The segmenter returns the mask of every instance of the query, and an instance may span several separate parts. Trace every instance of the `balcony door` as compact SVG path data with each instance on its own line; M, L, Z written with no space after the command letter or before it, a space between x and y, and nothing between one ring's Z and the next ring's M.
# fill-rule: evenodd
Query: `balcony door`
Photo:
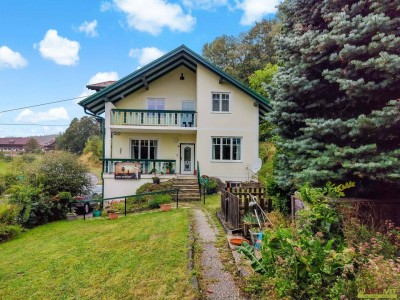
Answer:
M193 144L180 144L180 173L186 175L192 175L194 174L195 166L195 145Z
M192 113L183 113L181 119L181 127L193 127L195 126L194 121L194 114ZM195 111L195 102L193 101L182 101L182 111Z

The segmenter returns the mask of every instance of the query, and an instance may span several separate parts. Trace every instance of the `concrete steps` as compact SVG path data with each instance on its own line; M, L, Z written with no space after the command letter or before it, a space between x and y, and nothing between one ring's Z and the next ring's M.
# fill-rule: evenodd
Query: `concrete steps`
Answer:
M182 201L196 201L200 200L200 197L198 183L197 178L192 176L189 177L187 176L183 177L178 177L173 179L173 187L179 189L179 200Z

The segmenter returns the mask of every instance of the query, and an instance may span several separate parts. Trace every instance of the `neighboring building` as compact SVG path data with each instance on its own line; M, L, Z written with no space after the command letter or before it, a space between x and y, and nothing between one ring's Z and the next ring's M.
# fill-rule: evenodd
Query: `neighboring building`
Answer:
M26 145L28 141L32 138L35 138L38 142L41 148L45 151L54 150L55 146L56 138L55 140L55 135L50 135L46 136L24 137L14 137L0 138L0 151L12 151L16 152L25 151Z
M105 145L103 169L104 187L104 197L113 197L134 194L137 188L145 182L151 181L151 171L155 168L158 176L162 172L161 180L178 175L196 175L198 162L201 174L218 177L224 181L248 181L252 167L258 156L259 121L270 108L267 100L263 97L228 75L185 46L181 46L176 49L118 81L110 83L102 83L91 87L100 88L97 92L78 103L84 107L86 113L99 116L105 113L103 122ZM137 177L141 180L126 180Z
M0 138L0 151L24 151L24 146L25 148L26 144L30 138L24 138L10 137L8 138Z

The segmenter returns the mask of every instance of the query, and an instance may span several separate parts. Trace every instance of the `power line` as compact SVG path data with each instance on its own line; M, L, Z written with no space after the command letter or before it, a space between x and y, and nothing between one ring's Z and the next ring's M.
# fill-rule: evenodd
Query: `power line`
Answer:
M68 127L69 125L60 124L58 125L51 124L53 125L36 124L14 124L0 123L0 125L13 126L53 126L55 127L59 126Z
M34 105L18 108L8 110L0 111L0 113L9 112L18 110L22 110L23 109L35 107L47 105L57 103L70 101L82 98L84 98L87 96L81 96L73 98L72 98L61 100L50 102Z

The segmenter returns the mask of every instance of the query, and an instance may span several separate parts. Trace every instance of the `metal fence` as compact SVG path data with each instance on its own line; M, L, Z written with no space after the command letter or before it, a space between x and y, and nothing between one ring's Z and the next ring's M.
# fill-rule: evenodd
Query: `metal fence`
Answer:
M96 202L101 203L101 209L103 209L108 206L107 204L113 201L117 201L125 203L124 204L124 212L123 212L126 217L127 213L127 199L134 198L138 198L150 195L173 193L174 193L175 198L176 208L178 208L179 204L179 189L169 189L167 190L166 190L151 192L144 193L132 195L128 195L120 197L116 197L100 199L91 199L80 201L75 201L71 203L70 204L70 212L72 211L72 207L75 202L75 204L80 203L84 203L84 205L90 205L90 203ZM86 220L86 215L84 212L83 217L84 215L84 220ZM106 206L105 204L106 201Z

